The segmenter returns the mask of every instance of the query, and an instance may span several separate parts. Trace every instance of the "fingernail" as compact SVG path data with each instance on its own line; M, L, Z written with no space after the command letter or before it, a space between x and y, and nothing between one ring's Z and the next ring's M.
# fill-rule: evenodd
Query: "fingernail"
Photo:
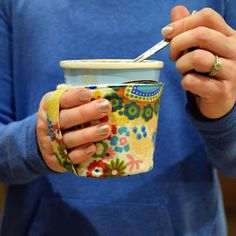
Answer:
M85 146L84 145L84 150L87 154L91 154L95 152L95 148L93 144L89 144Z
M96 105L97 107L98 112L103 113L108 112L110 109L110 103L106 100L102 100L98 101Z
M81 92L80 90L79 97L81 101L90 101L91 100L91 96L89 92L82 90Z
M163 28L162 28L161 32L164 37L168 37L174 30L175 29L171 26L167 26Z
M109 133L110 131L109 126L107 125L103 125L101 126L97 129L97 133L100 135L104 135Z

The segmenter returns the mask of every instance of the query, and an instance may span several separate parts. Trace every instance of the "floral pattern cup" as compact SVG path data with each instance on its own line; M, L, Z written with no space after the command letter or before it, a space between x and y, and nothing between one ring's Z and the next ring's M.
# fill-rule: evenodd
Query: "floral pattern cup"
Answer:
M157 135L158 117L160 106L160 99L162 92L163 84L158 82L159 78L148 77L146 81L141 81L134 83L131 81L137 81L137 78L131 78L126 83L120 84L105 84L91 85L85 86L90 89L93 99L106 98L112 103L112 111L110 115L96 122L101 122L108 121L112 129L111 135L106 139L96 143L97 151L91 158L84 161L77 165L73 165L69 158L62 140L62 135L60 131L60 124L58 123L60 95L71 86L79 86L72 84L60 85L57 90L49 95L47 99L47 113L49 130L54 151L60 164L65 167L73 173L80 176L97 178L101 178L132 175L149 171L153 166L153 157L155 146L155 142ZM83 124L81 128L94 124L92 123ZM152 70L160 70L160 64L156 69L154 65ZM130 74L127 70L124 72ZM121 68L116 72L120 72ZM152 83L148 82L150 79Z

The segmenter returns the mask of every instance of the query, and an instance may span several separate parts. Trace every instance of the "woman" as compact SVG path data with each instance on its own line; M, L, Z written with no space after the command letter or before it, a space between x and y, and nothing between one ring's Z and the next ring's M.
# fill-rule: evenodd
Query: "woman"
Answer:
M234 27L235 17L233 10L236 5L233 1L182 1L190 11L199 10L191 17L186 7L177 7L172 10L170 24L168 15L175 1L131 1L123 3L115 1L56 1L0 0L0 79L0 114L1 126L0 149L0 180L9 185L7 200L2 229L2 235L132 235L226 235L226 230L220 189L215 171L216 167L227 175L236 177L236 134L235 113L236 88L235 69L236 33L228 24ZM63 73L58 67L58 62L63 59L106 58L134 58L161 39L161 29L164 36L170 40L170 59L175 61L182 78L178 74L173 63L169 62L167 49L162 51L154 57L165 61L165 67L161 76L165 84L159 121L158 137L156 143L155 166L152 171L141 175L102 180L77 177L67 172L56 160L50 142L45 111L45 93L55 89L56 85L63 82ZM93 120L101 116L96 102L90 102L91 96L87 89L71 89L63 94L61 101L60 121L64 134L63 140L69 151L69 156L74 165L90 157L96 150L94 142L105 138L111 134L109 124L104 124L104 132L99 137L96 126L85 130L71 131L76 114L85 114L81 119L87 118ZM111 111L111 105L107 100L103 100L102 117ZM214 10L204 7L211 7L225 17L227 23ZM82 132L86 138L82 141L77 141ZM187 100L180 84L187 93Z

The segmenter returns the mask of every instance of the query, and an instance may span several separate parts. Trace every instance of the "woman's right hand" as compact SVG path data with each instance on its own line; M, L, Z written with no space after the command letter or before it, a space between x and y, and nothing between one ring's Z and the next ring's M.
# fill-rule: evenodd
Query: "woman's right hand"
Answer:
M77 164L91 157L96 151L96 147L95 142L105 139L110 135L111 129L108 123L97 124L95 125L80 129L75 129L80 125L92 121L98 120L106 116L110 113L112 108L110 102L105 99L100 99L91 101L91 94L89 90L84 88L71 88L62 95L60 103L60 112L59 121L63 137L63 141L68 152L69 157L73 164ZM37 141L41 155L45 163L51 170L62 173L68 171L60 165L55 156L53 150L50 138L46 114L46 106L45 102L47 94L42 99L40 103L36 128Z

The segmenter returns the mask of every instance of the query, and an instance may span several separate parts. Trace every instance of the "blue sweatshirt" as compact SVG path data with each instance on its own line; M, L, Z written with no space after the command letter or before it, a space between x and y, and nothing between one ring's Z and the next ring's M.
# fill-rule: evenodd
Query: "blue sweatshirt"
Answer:
M169 61L167 48L152 58L165 61L165 67L161 73L161 79L165 84L162 99L153 170L144 174L118 178L96 179L77 177L70 173L58 174L49 170L42 160L37 146L35 130L37 113L40 100L45 93L56 88L56 85L64 82L63 73L58 64L60 60L73 59L116 58L134 58L163 38L160 33L161 28L169 23L170 8L178 4L185 4L191 11L211 6L222 15L231 26L236 26L236 2L232 0L185 0L181 1L171 0L132 0L128 1L106 0L100 1L86 0L0 0L0 181L9 185L7 199L2 227L2 236L96 235L106 236L127 235L159 235L163 236L180 235L202 236L207 235L221 236L226 235L226 229L220 189L216 174L216 167L228 176L236 177L236 107L223 118L214 121L205 119L200 114L191 98L187 99L180 85L180 76L175 68L175 64Z

